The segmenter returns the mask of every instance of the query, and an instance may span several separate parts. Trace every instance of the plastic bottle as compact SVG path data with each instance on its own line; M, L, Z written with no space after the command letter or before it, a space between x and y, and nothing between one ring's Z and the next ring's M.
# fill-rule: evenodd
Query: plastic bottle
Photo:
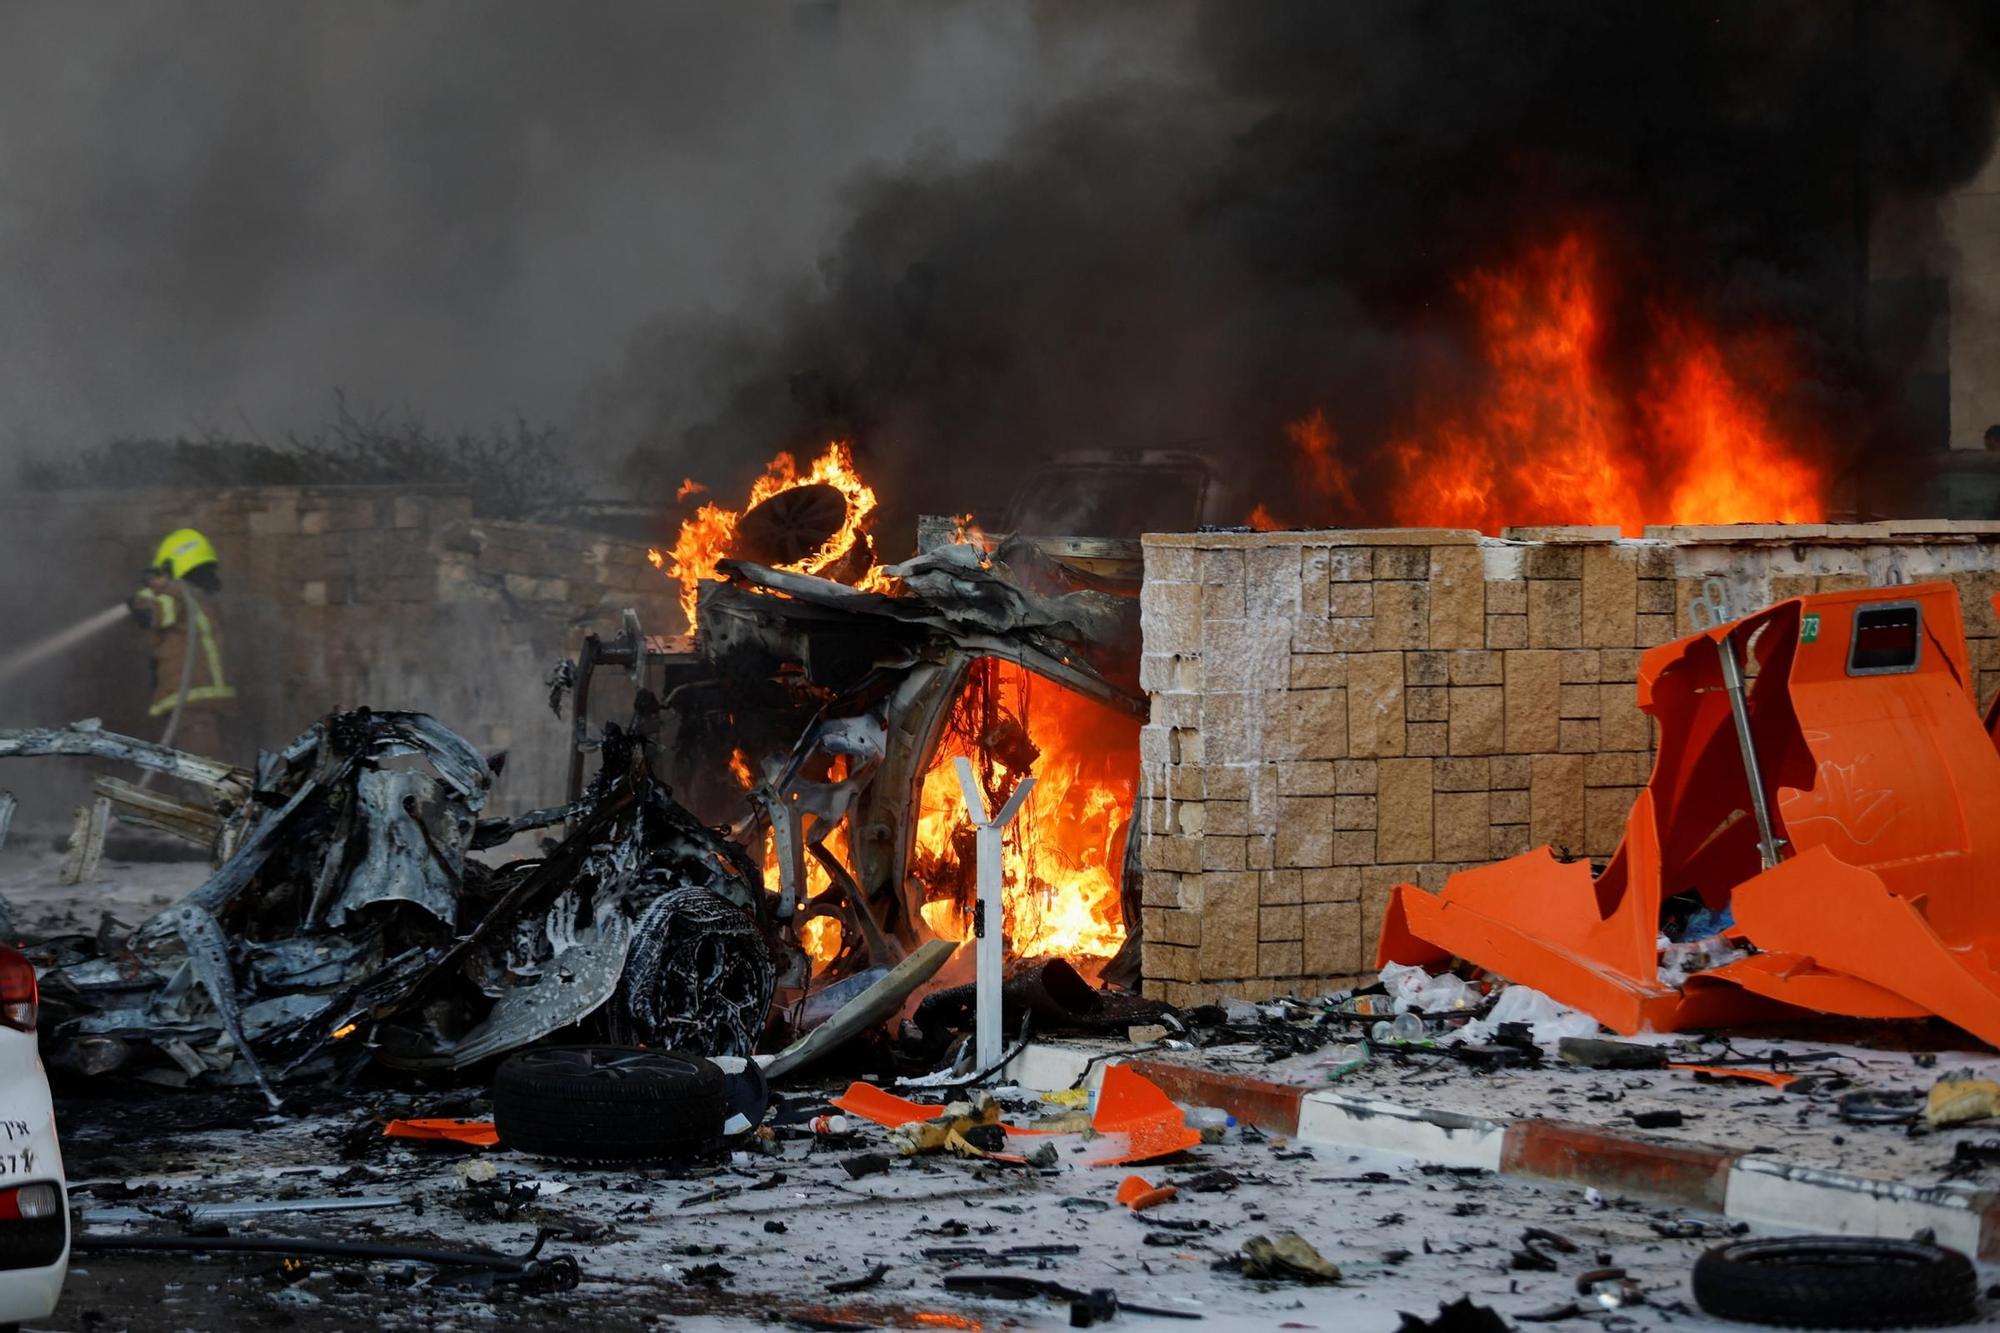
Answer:
M1422 1019L1415 1014L1406 1012L1398 1015L1393 1020L1376 1022L1371 1031L1372 1039L1378 1043L1422 1041L1425 1037L1425 1029Z
M1186 1109L1184 1119L1187 1126L1201 1132L1203 1143L1219 1143L1233 1139L1237 1123L1234 1116L1219 1108L1197 1106Z
M1334 1081L1366 1065L1370 1058L1370 1050L1365 1042L1339 1043L1328 1048L1328 1057L1332 1061L1327 1076L1329 1081Z

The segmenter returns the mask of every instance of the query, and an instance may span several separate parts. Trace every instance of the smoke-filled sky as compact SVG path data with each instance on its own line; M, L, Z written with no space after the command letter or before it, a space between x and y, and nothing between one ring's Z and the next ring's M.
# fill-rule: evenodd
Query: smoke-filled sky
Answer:
M1456 282L1584 225L1618 274L1620 310L1687 309L1722 327L1783 326L1803 358L1797 409L1861 423L1855 437L1894 435L1900 348L1857 334L1857 225L1874 212L1921 213L1991 155L2000 7L1982 0L1332 0L888 3L420 2L137 4L0 7L0 440L39 447L212 426L275 436L323 419L333 389L452 428L524 415L563 427L583 463L645 462L608 475L739 481L775 450L846 433L894 505L946 511L1006 484L1033 452L1193 441L1275 473L1284 422L1324 405L1350 438L1380 437L1415 392L1414 368L1467 360ZM1610 328L1607 355L1633 354L1635 330Z
M649 413L676 367L627 368L638 331L755 318L757 305L806 274L841 216L840 185L861 168L927 154L977 159L992 153L1025 114L1160 63L1178 47L1171 10L1048 23L1040 5L956 3L660 3L656 0L342 0L308 4L8 1L0 19L0 442L42 448L213 428L275 437L325 420L337 387L362 405L415 410L443 427L507 421L517 412L585 434L599 418L641 435L657 425L618 411L618 385L647 381Z

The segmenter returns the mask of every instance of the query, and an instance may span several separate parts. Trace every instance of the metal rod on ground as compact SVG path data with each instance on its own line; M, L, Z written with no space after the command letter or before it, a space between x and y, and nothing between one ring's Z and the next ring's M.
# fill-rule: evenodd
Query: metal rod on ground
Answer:
M964 755L953 759L967 809L967 818L976 830L977 894L974 917L976 975L975 1066L986 1069L998 1061L1002 1050L1001 1026L1004 940L1002 890L1004 871L1003 844L1004 829L1014 820L1037 780L1031 775L1020 782L996 816L989 817L972 765Z

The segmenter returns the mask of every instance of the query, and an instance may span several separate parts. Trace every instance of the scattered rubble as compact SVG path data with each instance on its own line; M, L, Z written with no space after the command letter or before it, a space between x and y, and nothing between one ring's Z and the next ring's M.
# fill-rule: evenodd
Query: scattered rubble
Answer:
M1260 1235L1248 1238L1234 1264L1245 1278L1310 1283L1337 1283L1341 1281L1340 1268L1326 1259L1296 1232L1285 1232L1272 1239Z

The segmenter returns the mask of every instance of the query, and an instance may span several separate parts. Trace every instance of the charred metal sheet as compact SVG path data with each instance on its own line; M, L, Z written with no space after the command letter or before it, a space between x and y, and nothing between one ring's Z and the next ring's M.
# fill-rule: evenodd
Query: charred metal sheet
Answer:
M319 788L318 782L307 781L279 810L263 819L207 881L191 893L184 902L209 914L222 910L248 885L292 827L293 822ZM336 776L343 776L351 765L342 764Z
M253 1074L257 1085L274 1108L280 1104L250 1046L242 1020L229 961L227 941L213 915L192 902L184 902L155 918L180 936L194 977L208 994L227 1033Z
M232 802L246 798L253 784L250 773L214 760L103 730L100 721L92 719L57 728L0 730L0 757L71 756L94 757L125 762L206 787Z
M474 814L483 806L493 775L483 756L463 738L427 714L402 711L376 712L364 709L335 715L327 722L329 742L340 752L352 753L365 749L366 756L375 760L422 753L444 781L451 785Z
M581 815L586 808L582 802L559 807L534 809L508 819L478 820L471 838L470 849L476 851L485 850L504 844L520 833L566 823Z
M304 992L295 992L259 1000L244 1006L241 1012L240 1022L244 1032L253 1041L262 1041L277 1033L303 1025L323 1016L333 1003L331 996Z
M320 934L297 936L266 942L248 942L243 946L252 975L260 987L268 991L291 989L321 989L336 986L365 970L380 959L380 934L376 930L351 934Z
M344 881L342 875L356 815L356 803L351 792L336 788L329 796L329 801L337 807L331 832L323 845L323 860L315 881L313 896L305 924L308 929L316 928L325 921L339 887Z
M363 854L346 876L346 888L326 911L327 924L339 928L357 910L387 903L408 903L424 910L449 927L456 924L465 845L473 820L444 798L439 781L412 769L362 771L356 783L356 806L365 842Z
M827 1054L866 1029L891 1017L914 991L938 972L959 947L956 941L932 940L920 947L894 969L849 1001L840 1011L780 1053L765 1066L766 1077L774 1080Z
M625 966L632 935L631 925L615 911L598 926L595 939L574 943L557 953L534 983L512 990L495 1003L483 1022L456 1044L435 1052L383 1052L384 1062L410 1068L440 1067L460 1068L526 1045L557 1030L580 1022L612 999Z
M94 874L100 862L110 820L110 803L107 798L98 797L77 808L69 842L69 853L59 877L61 883L73 885Z
M1006 571L977 566L975 547L949 547L884 571L893 575L900 570L932 594L900 597L861 591L830 580L733 561L721 561L717 570L751 588L768 588L806 606L928 633L942 643L1013 661L1101 701L1142 714L1146 702L1136 683L1139 646L1136 602L1130 598L1085 589L1044 596L1011 581ZM702 588L703 634L716 636L718 649L726 652L731 620L811 623L799 608L713 583Z

